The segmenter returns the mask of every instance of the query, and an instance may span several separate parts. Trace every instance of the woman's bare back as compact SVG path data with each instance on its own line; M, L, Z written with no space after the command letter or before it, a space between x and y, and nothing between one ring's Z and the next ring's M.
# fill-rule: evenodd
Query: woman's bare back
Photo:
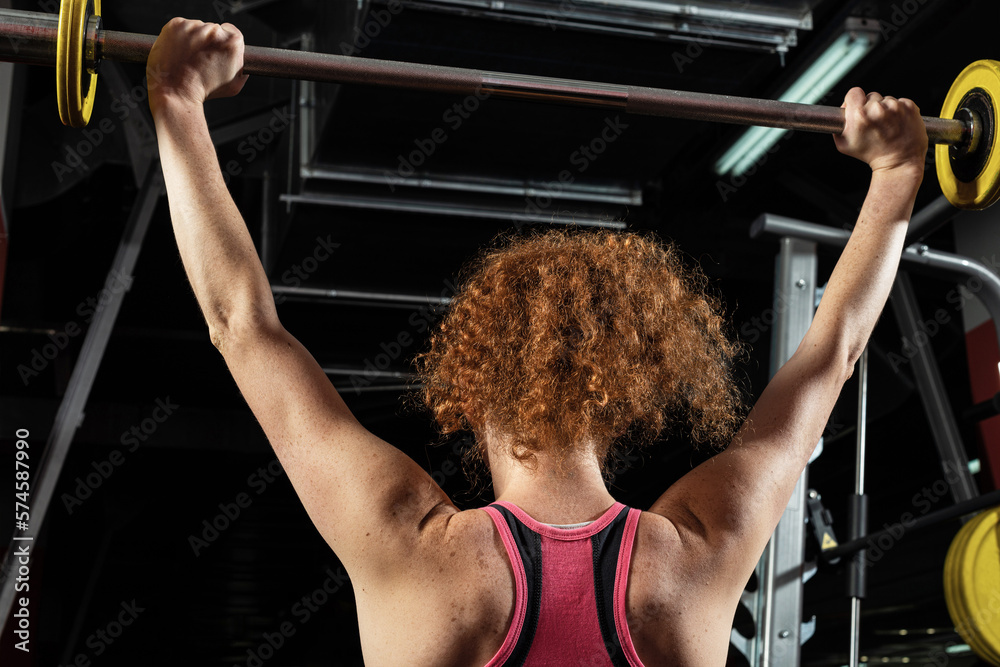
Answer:
M427 543L380 584L355 583L361 636L367 666L390 667L419 664L446 667L485 667L503 643L514 617L515 587L512 566L495 524L484 510L477 509L438 515L428 531ZM626 610L629 631L637 653L645 667L665 665L717 666L725 663L728 640L738 596L723 600L719 589L733 589L685 558L692 551L684 546L679 533L667 518L645 511L639 519L628 578ZM607 656L595 656L594 666L607 664Z

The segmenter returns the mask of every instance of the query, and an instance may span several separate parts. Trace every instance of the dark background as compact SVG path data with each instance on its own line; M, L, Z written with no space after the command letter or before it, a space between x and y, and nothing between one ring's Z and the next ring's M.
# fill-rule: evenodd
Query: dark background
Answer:
M32 584L34 665L62 665L83 653L96 665L241 664L286 620L297 628L267 665L361 665L352 590L346 582L303 624L298 602L341 574L337 560L312 527L284 476L261 481L273 455L213 346L183 273L163 200L158 208L35 552ZM973 60L994 57L1000 7L992 0L751 2L756 9L812 9L813 23L785 57L706 43L692 62L676 63L690 45L665 39L617 36L406 7L358 56L760 97L778 92L851 15L889 22L902 5L915 9L825 100L836 107L851 85L914 99L927 116L936 114L955 75ZM709 275L733 323L754 350L740 370L749 396L760 394L768 375L770 330L749 325L771 306L776 238L750 239L749 224L764 211L842 228L853 223L868 185L868 168L837 153L829 135L789 134L744 183L723 197L711 165L740 132L729 126L644 117L622 117L629 127L579 180L583 185L624 187L642 193L642 204L570 207L674 240ZM100 292L138 189L120 125L72 174L53 168L82 137L58 124L51 69L18 69L4 192L10 242L0 321L0 443L10 453L16 428L29 429L32 454L40 455L84 338L78 335L45 371L25 383L16 369L69 323L86 324L77 307ZM284 206L277 196L305 188L288 167L300 152L294 127L278 134L253 161L238 151L243 135L219 147L221 157L244 167L230 186L256 240L272 249L268 269L275 285L328 235L341 246L303 285L440 296L468 257L512 226L509 220L335 207ZM428 173L550 182L569 166L569 155L601 130L608 112L490 99L422 165ZM862 652L874 661L925 663L956 637L944 603L941 575L945 552L960 524L956 520L907 539L873 567L863 621ZM909 368L891 369L885 355L902 346L890 308L872 339L868 481L874 527L897 520L942 473ZM442 112L461 99L444 95L343 86L322 86L315 162L383 173L442 124ZM171 16L234 21L255 45L289 45L305 30L318 34L317 49L335 52L379 5L310 1L222 3L190 1L104 4L105 23L113 29L155 33ZM391 366L404 374L426 337L410 320L418 306L288 299L278 307L283 322L325 366L361 367L404 331L416 338ZM424 465L462 508L491 501L490 489L471 492L450 442L442 447L427 416L398 390L343 395L362 424ZM817 615L817 635L803 647L803 665L846 664L849 610L842 567L823 566L806 588L806 617ZM847 494L853 490L855 386L851 382L831 420L825 452L812 468L810 485L820 491L843 534ZM619 474L611 490L621 502L645 508L671 483L707 455L680 438L647 449L633 468ZM293 107L290 82L255 79L239 99L209 105L214 129ZM931 342L957 414L971 404L962 326L957 316ZM195 553L190 540L243 492L252 500L220 535ZM82 503L67 507L63 498L117 450L124 460ZM159 399L180 407L132 452L121 437L151 415ZM122 636L108 645L91 638L132 601L143 610ZM914 275L923 314L934 313L954 285ZM310 188L337 195L402 196L376 184L312 183ZM524 198L456 196L456 201L524 209ZM95 119L117 117L107 86L99 92ZM930 167L917 203L919 208L941 194ZM927 241L940 250L953 250L951 226ZM961 422L970 458L978 456L974 424ZM837 253L821 248L820 281L830 274ZM28 664L11 651L9 632L0 654L3 664ZM129 86L142 82L142 67L124 67ZM949 665L976 664L973 658L948 655ZM10 537L7 520L0 522L0 544ZM265 200L271 227L261 229Z

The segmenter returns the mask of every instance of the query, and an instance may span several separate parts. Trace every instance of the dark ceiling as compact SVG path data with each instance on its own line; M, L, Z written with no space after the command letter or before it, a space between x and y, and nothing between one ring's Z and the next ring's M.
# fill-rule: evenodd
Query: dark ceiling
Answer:
M740 132L732 127L496 99L478 101L466 117L448 111L470 101L440 94L344 86L305 87L284 81L255 79L238 99L209 104L222 162L238 166L230 185L276 286L360 291L349 298L279 296L281 319L326 368L363 369L405 332L413 336L385 369L405 375L439 310L422 299L447 296L463 261L502 232L541 225L519 219L534 204L551 223L614 221L673 240L715 281L737 333L771 305L777 239L749 237L752 220L768 212L841 228L852 224L867 189L867 168L837 153L829 136L792 133L743 181L720 180L710 166ZM210 341L180 264L164 200L155 215L46 521L39 559L35 665L69 664L80 654L97 659L91 636L132 599L147 612L100 657L101 665L240 664L339 564L309 523L286 479L256 485L273 456ZM954 77L971 61L995 56L1000 5L993 0L834 0L700 3L719 12L779 14L801 22L787 54L733 45L711 36L685 41L622 16L596 30L573 25L574 1L505 3L408 2L369 40L354 32L394 6L376 3L177 0L166 2L104 2L107 28L153 33L173 15L235 22L253 44L312 48L352 55L597 81L760 97L779 92L852 16L883 21L885 39L824 101L836 107L850 85L915 99L927 116L936 114ZM59 125L50 69L17 69L3 193L10 240L0 322L0 440L8 453L15 429L26 428L40 452L81 351L82 335L27 383L16 370L69 323L85 323L78 307L101 290L142 180L142 68L110 66L102 82L118 77L137 106L75 169L58 168L86 136ZM960 525L956 520L912 537L873 568L863 619L862 651L875 659L917 661L955 640L940 584L945 550ZM901 344L892 311L888 309L873 339L868 479L873 527L893 520L940 470L913 378L890 368L884 355ZM463 508L488 503L490 491L473 497L449 446L441 448L426 416L396 388L357 393L349 375L332 378L362 423L424 465ZM311 622L268 661L269 665L361 665L351 589L343 584ZM803 647L803 665L846 664L849 609L842 566L823 566L806 588L806 616L817 615L816 636ZM853 476L854 383L835 413L824 455L812 466L811 478L843 532ZM619 475L612 489L618 500L643 508L704 455L676 441L645 452L642 463ZM931 342L957 415L971 404L962 327L954 320ZM573 156L609 123L620 126L620 135L576 177L562 200L545 197ZM253 503L218 539L196 553L190 541L225 503L253 488ZM159 399L180 406L140 447L131 452L121 437L148 416ZM767 379L770 331L760 330L744 372L749 393L758 395ZM65 502L84 478L117 450L125 461L80 505ZM930 313L954 285L914 275L921 308ZM123 99L103 82L95 117L117 118ZM330 258L299 274L321 242L340 244ZM919 197L918 208L941 194L931 167ZM952 230L946 225L927 240L936 249L953 250ZM960 421L970 459L978 456L974 424ZM821 248L820 279L828 275L837 254ZM323 205L283 202L301 194L334 202ZM270 120L292 116L295 122L261 135ZM951 665L977 664L970 656L949 655ZM448 139L422 151L437 129ZM14 663L7 634L0 661ZM311 109L316 133L301 135ZM387 377L366 388L404 383Z

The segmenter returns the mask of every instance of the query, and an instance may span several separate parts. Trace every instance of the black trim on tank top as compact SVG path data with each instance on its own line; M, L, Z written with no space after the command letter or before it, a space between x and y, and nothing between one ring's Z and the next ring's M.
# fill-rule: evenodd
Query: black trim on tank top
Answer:
M605 647L614 667L629 667L615 623L614 594L619 555L629 509L626 505L619 513L613 521L601 531L591 537L593 556L594 586L598 620Z
M537 629L540 613L542 586L542 563L541 536L530 529L521 522L505 507L495 504L489 505L500 512L510 529L525 571L527 588L526 592L527 602L526 616L517 642L509 658L503 663L503 667L522 667L531 648Z

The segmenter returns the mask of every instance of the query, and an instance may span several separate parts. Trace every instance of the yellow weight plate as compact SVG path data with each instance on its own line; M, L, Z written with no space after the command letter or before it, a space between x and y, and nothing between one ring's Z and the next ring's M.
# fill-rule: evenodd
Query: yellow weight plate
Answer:
M970 615L964 598L960 593L961 567L970 537L979 522L985 519L985 513L982 513L965 524L955 536L946 557L944 575L944 589L947 608L957 631L966 643L979 655L985 655L985 648L969 619Z
M1000 507L982 513L966 524L955 537L946 558L944 578L945 596L949 612L958 632L975 653L990 664L1000 666L1000 646L997 642L997 634L1000 629L1000 531Z
M1000 667L1000 507L985 512L969 535L959 570L959 594L963 597L971 625L984 647L983 658Z
M989 60L980 60L966 67L956 79L946 97L941 113L942 118L953 118L968 94L973 91L980 91L986 98L986 107L991 116L992 132L982 137L983 145L984 166L978 175L962 177L956 175L950 153L950 146L938 145L935 149L937 174L942 191L952 205L964 209L984 209L1000 199L1000 152L997 148L997 123L1000 119L1000 62Z
M86 72L84 56L86 46L86 37L88 18L88 0L79 0L75 4L76 9L73 18L70 46L70 71L78 73L75 79L75 85L70 86L70 98L71 126L76 127L83 127L88 124L92 113L96 95L97 81L97 74ZM94 15L99 17L101 11L100 0L93 0ZM86 91L82 90L86 83Z
M89 0L62 0L60 11L60 20L57 47L57 96L59 104L60 118L63 124L75 127L83 127L87 125L92 114L97 85L97 73L86 73L84 55L86 44ZM101 9L100 0L93 0L93 16L100 16Z
M959 594L960 566L965 546L968 542L968 537L982 515L978 515L962 527L954 538L946 556L944 578L945 598L949 613L958 632L964 641L971 646L975 643L969 630L968 614L964 606L964 601Z
M958 556L955 561L952 575L955 582L955 591L960 612L963 616L963 621L968 643L975 653L990 664L1000 666L1000 656L985 639L981 630L982 624L991 622L989 617L984 615L974 595L970 596L969 591L963 584L963 568L970 557L975 558L973 540L977 535L981 535L982 526L992 519L988 511L977 516L975 520L969 522Z
M60 119L64 125L70 125L69 106L69 78L70 24L74 10L74 0L62 0L60 7L57 43L56 76L57 100Z

